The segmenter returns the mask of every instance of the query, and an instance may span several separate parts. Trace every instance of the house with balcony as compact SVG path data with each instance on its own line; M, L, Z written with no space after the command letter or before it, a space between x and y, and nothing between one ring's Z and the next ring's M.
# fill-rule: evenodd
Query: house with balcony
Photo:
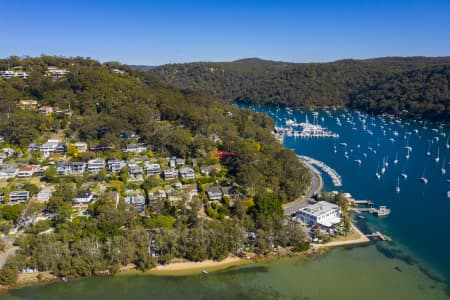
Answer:
M124 167L127 165L127 162L123 160L108 160L108 170L111 172L115 173L119 173L122 169Z
M147 151L147 149L146 145L145 145L141 143L137 144L131 144L127 145L127 146L124 150L124 152L137 154L138 153L143 153Z
M91 159L93 160L89 160L87 164L87 171L90 173L97 173L101 171L105 168L106 164L105 160L101 159Z
M20 167L17 171L17 175L15 175L19 178L27 178L32 177L34 172L34 168L30 166L23 166L25 167Z
M5 71L0 71L0 74L2 78L7 79L14 78L27 79L29 74L28 73L24 71L20 71L4 70Z
M189 167L184 167L179 170L179 171L181 178L186 179L195 179L195 173L193 169Z
M160 175L161 173L161 168L160 164L155 163L151 163L147 162L146 161L144 169L145 168L146 175L151 176L156 175Z
M218 186L212 186L206 188L206 193L208 197L209 200L214 201L221 200L223 195L220 187Z
M178 171L175 169L165 169L163 172L164 180L173 180L178 178Z
M135 207L139 213L143 216L145 215L145 198L144 194L142 190L126 190L125 193L124 202L129 205Z
M42 155L44 158L48 158L50 155L58 151L57 150L57 149L60 144L60 141L55 139L50 139L40 147L40 151Z
M128 163L129 173L132 179L137 180L142 180L143 178L144 171L143 167L142 167L136 163Z
M56 174L60 176L66 176L71 174L71 167L69 162L65 161L61 161L57 163L56 168Z
M28 201L30 196L29 191L20 190L18 191L11 191L9 195L9 203L12 204L20 203Z
M46 75L49 76L51 76L53 80L57 80L66 76L69 72L68 70L63 68L59 68L55 66L48 66Z
M74 206L82 206L87 205L97 200L98 197L93 194L94 193L88 192L78 194L74 199L73 197L72 204Z

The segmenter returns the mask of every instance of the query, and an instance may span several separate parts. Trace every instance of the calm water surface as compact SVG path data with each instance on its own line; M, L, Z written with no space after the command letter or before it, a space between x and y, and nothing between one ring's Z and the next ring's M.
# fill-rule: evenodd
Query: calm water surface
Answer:
M427 125L428 129L422 129L423 125L412 123L408 125L370 117L366 119L366 125L373 135L362 129L364 123L356 113L332 112L330 116L321 110L318 121L331 130L340 134L340 139L301 139L287 136L283 144L300 154L307 155L323 161L338 171L343 179L343 189L358 199L371 199L378 205L386 205L393 210L389 217L380 219L369 216L364 220L357 219L359 227L368 232L379 230L393 237L393 243L377 242L366 246L336 249L321 258L289 258L237 267L206 275L172 276L130 275L72 280L68 283L56 283L33 286L12 291L1 299L219 299L450 299L450 290L448 284L450 277L450 217L450 201L447 197L449 175L440 173L443 166L449 169L450 151L445 147L446 139L440 132L448 134L448 130ZM251 107L255 110L270 114L279 126L284 126L287 118L303 123L306 113L312 122L311 112L278 110L268 107ZM375 173L384 160L390 162L380 181L375 178ZM400 173L407 173L408 179L399 179L401 191L397 194L395 190ZM329 178L323 173L326 191L334 189ZM404 146L412 147L410 158L406 159L407 151ZM428 184L423 184L419 179L423 176L428 177ZM434 162L439 147L440 163ZM342 126L336 125L335 117L340 117ZM354 163L361 158L362 165ZM376 153L369 151L369 147L375 149ZM348 151L348 160L343 154ZM354 125L346 122L347 117ZM429 148L431 155L425 155ZM347 147L340 146L343 141ZM336 144L337 153L333 151ZM398 163L393 162L397 157Z

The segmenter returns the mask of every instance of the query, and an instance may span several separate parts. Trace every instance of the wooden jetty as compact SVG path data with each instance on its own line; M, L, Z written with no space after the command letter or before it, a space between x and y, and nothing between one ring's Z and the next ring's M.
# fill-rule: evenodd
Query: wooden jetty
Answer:
M355 207L351 208L351 210L358 214L360 213L367 212L376 215L380 217L382 216L386 216L390 214L391 210L389 209L385 206L380 206L379 208L369 207Z
M361 205L367 205L371 206L375 204L372 201L368 200L352 200L351 202L352 204Z
M390 241L392 240L389 236L385 235L378 231L375 232L370 234L366 234L367 237L379 238L380 240L385 241Z

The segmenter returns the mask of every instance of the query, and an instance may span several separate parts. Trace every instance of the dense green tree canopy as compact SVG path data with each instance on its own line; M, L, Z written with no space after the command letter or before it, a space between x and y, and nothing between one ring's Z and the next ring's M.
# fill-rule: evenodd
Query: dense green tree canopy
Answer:
M348 107L361 109L369 112L398 114L407 112L409 117L421 117L437 120L450 120L450 57L434 58L415 57L407 58L388 57L368 60L344 60L331 63L311 63L299 64L248 59L225 63L197 63L165 65L148 71L166 82L182 88L189 88L208 91L223 99L229 100L248 101L255 103L283 105L305 107Z

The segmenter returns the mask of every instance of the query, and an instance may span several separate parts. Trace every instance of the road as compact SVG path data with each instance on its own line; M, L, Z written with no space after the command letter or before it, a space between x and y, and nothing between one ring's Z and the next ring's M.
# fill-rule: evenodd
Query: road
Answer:
M289 203L284 204L283 207L284 215L289 216L300 209L308 205L308 200L316 193L320 192L323 187L323 182L319 171L315 167L303 160L301 161L309 171L311 175L311 184L307 191L305 196L297 199Z

